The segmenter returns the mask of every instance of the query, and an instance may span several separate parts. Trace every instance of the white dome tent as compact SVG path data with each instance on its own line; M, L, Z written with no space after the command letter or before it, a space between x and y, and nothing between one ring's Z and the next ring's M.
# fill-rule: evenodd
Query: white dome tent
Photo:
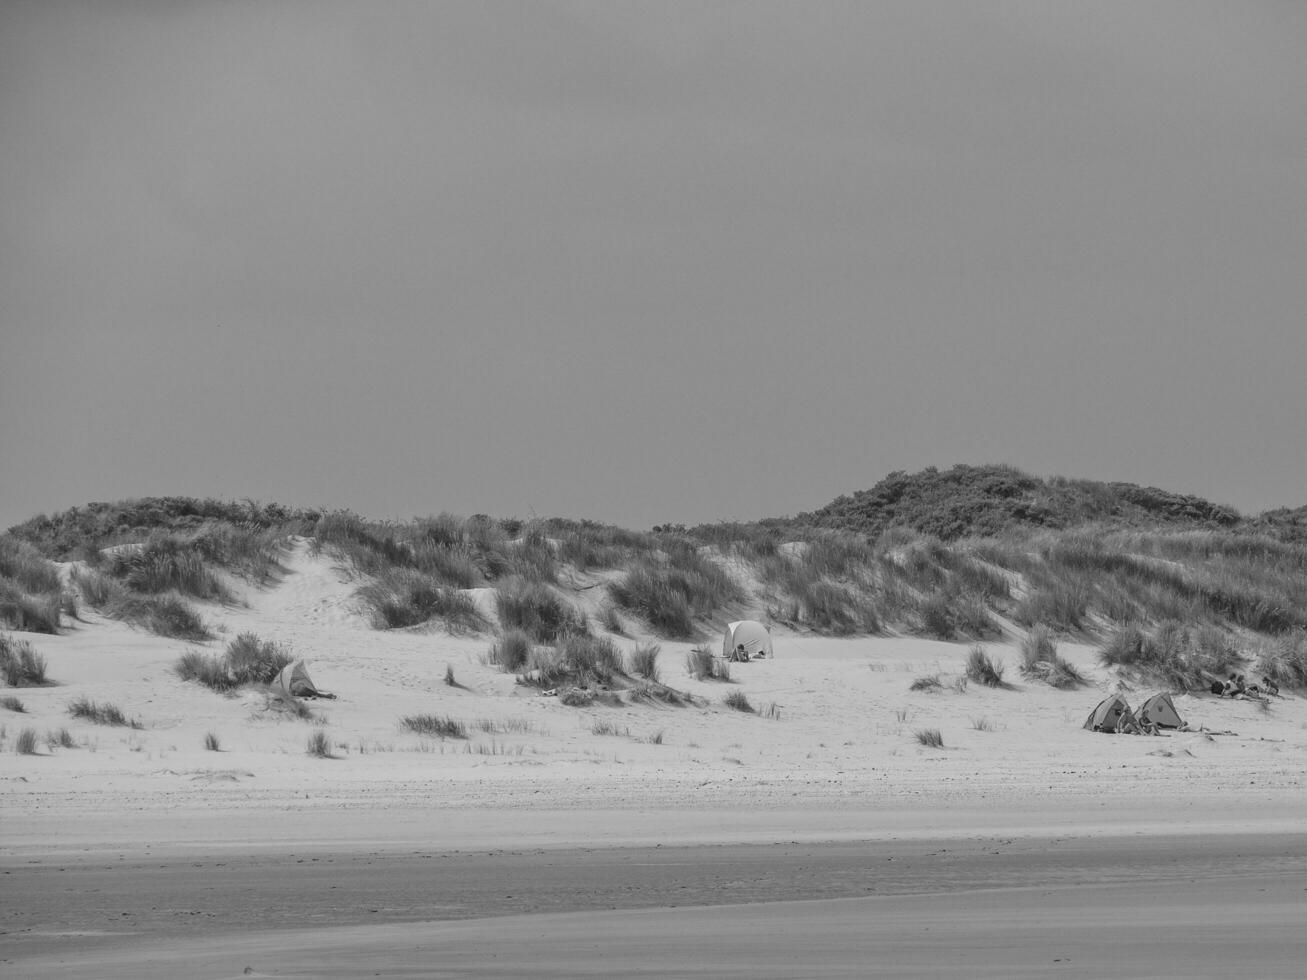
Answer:
M762 655L769 659L773 657L771 636L765 627L757 621L748 620L729 623L724 634L722 656L729 659L738 646L743 645L750 659Z

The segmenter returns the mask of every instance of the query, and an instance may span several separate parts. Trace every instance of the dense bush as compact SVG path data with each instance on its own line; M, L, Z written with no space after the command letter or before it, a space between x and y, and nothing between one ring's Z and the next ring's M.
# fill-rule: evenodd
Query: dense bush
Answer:
M496 590L496 607L502 628L521 630L537 642L552 643L566 636L586 633L587 627L585 616L545 583L515 576L501 582Z

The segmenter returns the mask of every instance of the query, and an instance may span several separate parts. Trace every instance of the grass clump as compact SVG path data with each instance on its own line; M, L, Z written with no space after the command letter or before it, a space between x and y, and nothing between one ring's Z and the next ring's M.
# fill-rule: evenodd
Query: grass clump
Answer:
M294 661L293 655L279 644L261 639L254 633L242 633L230 642L222 656L207 655L198 651L187 651L174 664L173 670L183 681L194 681L221 693L246 685L271 683L284 668Z
M919 729L914 732L914 736L919 744L931 748L944 748L944 743L941 732L937 729Z
M257 635L248 632L240 634L229 643L224 654L225 663L235 684L240 685L260 683L271 683L285 667L291 664L295 658L287 649L277 643L260 639Z
M198 599L227 603L233 601L233 596L222 580L211 568L194 540L168 533L154 533L141 545L118 548L105 558L103 571L122 582L134 592L155 595L166 593L176 593Z
M1039 680L1059 689L1073 689L1087 684L1088 680L1074 665L1060 656L1051 629L1042 624L1036 624L1029 631L1020 646L1021 659L1020 668L1022 675L1030 679Z
M118 707L110 703L101 704L83 696L73 701L68 708L68 712L72 717L87 720L97 724L127 727L140 730L144 727L139 719L128 719Z
M422 736L445 739L467 739L467 729L464 723L449 716L439 716L432 714L422 714L403 717L400 723L402 728Z
M1307 687L1307 631L1299 630L1276 639L1271 646L1263 648L1256 659L1253 668L1256 676L1267 678L1280 687L1296 689Z
M8 696L0 697L0 706L10 711L17 713L24 713L26 709L24 703L18 698L12 695Z
M147 595L134 592L121 582L111 576L92 568L74 570L72 579L85 601L106 615L165 637L195 641L209 640L212 635L198 614L181 596L175 593Z
M727 707L733 710L745 713L756 713L754 708L748 700L745 694L741 691L731 691L723 696L722 703Z
M629 673L656 683L659 679L658 656L661 648L656 644L639 644L632 651L629 658Z
M1003 676L1005 668L1002 662L991 658L982 646L976 645L970 650L965 668L965 675L969 680L993 688L1004 687Z
M52 751L57 748L63 748L68 749L77 747L70 731L65 727L61 727L58 731L52 730L47 731L45 740L48 748Z
M545 583L515 576L501 583L496 590L496 607L502 628L520 630L539 643L553 643L567 636L587 632L585 616L563 599Z
M204 748L209 751L217 752L221 751L221 745L219 736L215 733L211 731L206 733L204 740Z
M37 733L35 729L29 727L21 730L16 738L14 748L15 753L22 755L35 755L37 751Z
M620 608L644 618L654 632L671 639L687 639L695 634L695 617L709 617L720 607L741 597L740 588L722 568L705 558L688 542L667 543L664 559L641 557L620 580L608 584L609 597Z
M528 662L532 652L531 638L525 631L518 629L510 629L505 631L502 637L492 645L487 655L489 662L498 666L505 672L514 673L521 672Z
M729 665L725 660L715 657L709 649L703 646L694 648L687 653L686 662L687 671L695 680L713 680L727 682L731 680Z
M1244 659L1234 645L1229 634L1213 624L1191 624L1166 620L1150 633L1137 626L1128 626L1117 631L1099 651L1099 659L1104 666L1113 667L1138 678L1157 681L1179 691L1206 688L1215 680L1222 680L1229 673L1244 670Z
M306 746L306 753L311 756L319 758L333 758L330 743L326 730L318 729L308 735Z
M10 636L0 635L0 678L7 687L43 686L48 683L46 675L47 665L45 658L36 652L28 641L17 639Z
M484 620L469 596L456 589L445 586L435 577L413 569L386 569L356 591L356 596L371 617L373 627L380 630L412 627L440 619L451 632L477 632L486 626Z
M919 676L911 682L909 690L914 691L919 691L929 693L935 693L941 691L943 687L939 674Z
M71 598L65 595L58 569L31 544L8 534L0 534L0 623L16 630L52 634L58 633L61 626L61 614L68 606Z

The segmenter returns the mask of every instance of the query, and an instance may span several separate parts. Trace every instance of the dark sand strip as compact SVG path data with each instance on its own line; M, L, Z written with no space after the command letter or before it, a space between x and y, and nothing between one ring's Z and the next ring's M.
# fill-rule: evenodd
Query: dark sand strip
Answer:
M18 976L230 976L251 968L280 976L736 976L1044 976L1056 969L1087 976L1304 976L1307 960L1307 839L1299 835L1171 837L858 843L470 852L218 855L95 864L2 863L0 973Z

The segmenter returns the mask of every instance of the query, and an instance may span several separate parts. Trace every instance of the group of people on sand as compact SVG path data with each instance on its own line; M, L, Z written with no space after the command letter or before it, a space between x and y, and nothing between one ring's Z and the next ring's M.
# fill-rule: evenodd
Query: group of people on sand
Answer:
M1217 680L1212 682L1211 689L1212 693L1222 697L1237 698L1249 698L1257 700L1265 700L1266 695L1279 695L1279 689L1278 684L1268 676L1262 676L1260 683L1248 684L1244 674L1232 672L1226 681Z
M739 644L730 654L728 657L729 662L750 662L751 658L744 644ZM762 658L763 654L760 650L757 658Z

